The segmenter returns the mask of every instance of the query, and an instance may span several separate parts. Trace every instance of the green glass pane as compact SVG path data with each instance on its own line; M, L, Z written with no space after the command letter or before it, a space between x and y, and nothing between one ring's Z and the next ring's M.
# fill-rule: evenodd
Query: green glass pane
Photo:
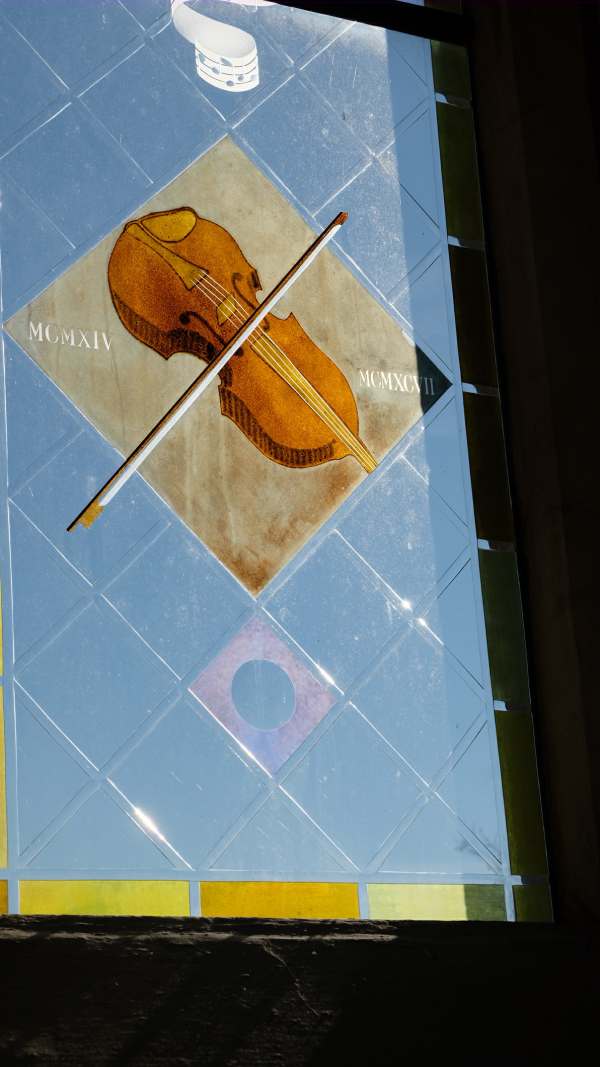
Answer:
M514 533L499 401L497 397L464 393L464 403L477 533L479 539L510 542L514 539Z
M460 46L438 41L431 41L434 87L436 91L447 95L470 99L471 95L468 56L466 49Z
M520 922L552 922L553 916L550 888L547 882L515 886L513 891L516 919Z
M462 12L462 0L424 0L424 6L459 14ZM409 0L410 3L418 2L418 0Z
M504 886L468 884L463 886L466 915L469 920L492 921L504 921L506 917Z
M521 706L528 704L530 698L528 680L525 640L515 554L511 552L499 552L480 550L479 559L492 687L494 699Z
M483 241L483 232L473 119L471 109L438 103L437 115L448 234L464 240Z
M537 773L535 749L531 716L528 712L496 712L496 725L501 768L511 867L512 872L523 875L547 875L547 865Z
M475 385L497 387L497 380L491 311L485 259L485 254L481 251L453 246L449 246L455 316L462 380Z

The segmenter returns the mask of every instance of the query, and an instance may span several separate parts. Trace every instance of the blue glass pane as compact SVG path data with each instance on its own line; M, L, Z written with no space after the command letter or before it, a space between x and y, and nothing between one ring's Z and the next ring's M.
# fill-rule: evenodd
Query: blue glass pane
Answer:
M418 797L420 790L419 783L402 766L391 751L356 711L349 706L312 748L296 770L285 781L284 788L358 867L365 866Z

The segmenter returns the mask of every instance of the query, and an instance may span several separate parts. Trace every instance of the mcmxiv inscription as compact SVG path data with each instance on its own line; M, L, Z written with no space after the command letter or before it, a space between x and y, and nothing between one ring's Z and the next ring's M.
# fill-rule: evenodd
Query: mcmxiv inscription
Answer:
M98 350L102 347L109 351L113 339L104 331L71 327L66 328L53 323L35 322L29 321L29 340L36 340L43 343L66 345L70 347Z

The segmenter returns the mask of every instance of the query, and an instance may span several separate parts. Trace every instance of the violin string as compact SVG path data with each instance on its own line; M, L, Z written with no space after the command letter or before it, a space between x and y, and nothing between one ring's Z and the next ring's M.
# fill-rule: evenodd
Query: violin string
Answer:
M259 340L254 341L250 338L251 345L257 352L301 397L343 443L347 446L348 451L364 462L368 471L373 469L374 460L360 440L354 436L345 423L320 395L314 387L298 370L279 346L264 331L257 329L255 333L263 336L262 344ZM212 298L210 302L214 303L214 292L198 283L197 288ZM246 318L238 314L231 314L230 319L238 321L241 326ZM230 297L234 304L234 298Z
M357 458L365 460L369 469L373 468L373 458L359 439L354 435L344 422L293 364L282 349L262 328L258 327L250 338L251 345L300 395L316 412L335 434ZM241 325L246 321L245 308L210 275L206 275L195 283L195 287L204 293L216 307L229 299L236 310L229 318ZM260 338L253 342L251 338L256 335Z

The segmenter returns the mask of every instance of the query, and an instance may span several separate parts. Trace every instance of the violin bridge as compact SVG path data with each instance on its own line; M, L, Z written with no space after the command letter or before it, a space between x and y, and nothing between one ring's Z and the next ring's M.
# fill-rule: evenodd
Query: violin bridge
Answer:
M232 297L228 296L217 308L216 312L218 325L223 325L236 311L235 303Z

